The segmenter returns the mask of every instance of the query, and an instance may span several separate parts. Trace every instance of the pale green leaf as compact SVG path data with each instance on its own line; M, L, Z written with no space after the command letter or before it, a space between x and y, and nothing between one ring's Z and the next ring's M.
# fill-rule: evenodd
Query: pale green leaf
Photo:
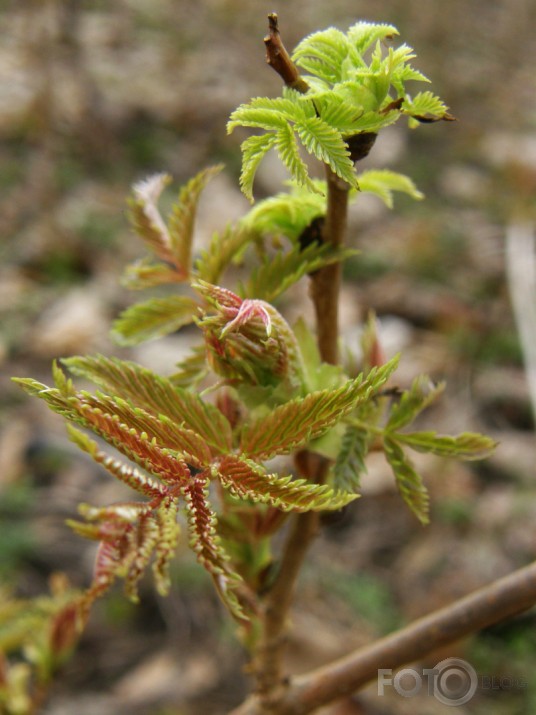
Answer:
M261 97L252 99L248 104L242 105L232 112L230 119L227 125L227 130L230 134L236 127L241 126L276 131L287 125L288 120L292 120L303 115L303 110L297 102L288 97L282 97L273 99Z
M466 432L455 436L439 435L434 431L422 431L409 433L396 433L396 439L419 452L431 453L439 456L450 457L465 460L473 460L482 459L490 455L496 446L495 441L484 435Z
M195 277L212 284L218 283L222 275L228 266L238 260L250 242L256 237L243 224L235 225L230 224L220 233L214 233L208 247L202 251L195 263Z
M391 38L399 34L398 30L394 26L386 24L377 24L364 21L360 21L348 29L348 39L362 55L368 48L379 40L383 40L387 38Z
M199 305L194 299L188 296L180 296L175 295L164 298L154 298L144 302L133 305L126 309L113 324L112 335L120 345L135 345L145 341L152 340L174 332L186 325L192 323L198 311Z
M329 126L326 122L318 117L311 117L296 123L295 128L302 143L308 152L312 154L321 161L329 165L333 172L355 188L358 186L353 163L350 158L350 153L346 144L338 131Z
M171 249L169 232L158 208L158 201L163 190L171 181L171 176L167 174L158 174L137 183L133 188L134 196L129 203L131 222L135 230L145 243L148 248L162 260L174 264L174 258Z
M404 500L411 510L422 524L427 524L429 520L428 516L429 504L429 500L428 493L419 474L415 470L411 462L404 453L398 442L387 436L384 437L384 449L385 455L392 469L400 492Z
M268 474L264 468L251 460L230 455L222 459L218 464L213 467L213 474L218 477L224 487L228 489L233 495L242 499L248 499L257 503L264 503L285 511L333 510L341 508L356 498L356 494L335 490L325 485L312 484L303 479L294 479L289 476L282 477L276 474Z
M242 169L240 177L240 186L245 196L253 203L253 194L252 192L254 179L258 166L268 151L275 146L277 139L276 134L265 134L260 136L256 135L250 137L243 142L241 146L242 154Z
M316 186L309 176L308 169L300 154L296 138L292 129L286 122L278 131L276 137L276 146L279 156L294 180L299 184L306 187L313 192L319 191Z
M438 97L430 91L426 91L417 94L413 99L407 95L402 106L401 111L420 121L436 121L445 118L450 118L447 105Z
M420 200L425 197L417 188L411 179L406 176L390 170L367 170L358 175L359 186L362 192L366 192L373 193L383 200L386 205L391 209L393 205L393 192L397 191L407 194L416 200Z

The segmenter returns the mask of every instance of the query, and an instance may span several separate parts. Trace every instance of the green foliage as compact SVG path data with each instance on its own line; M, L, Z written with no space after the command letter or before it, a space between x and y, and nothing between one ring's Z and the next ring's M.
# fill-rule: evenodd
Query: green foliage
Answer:
M453 119L444 103L430 91L420 92L412 98L406 88L407 81L428 82L427 78L409 64L415 56L413 49L404 44L397 48L385 47L385 41L399 34L392 25L358 22L345 33L333 28L312 34L300 42L291 58L304 73L301 78L307 90L304 94L288 87L284 88L282 97L274 99L256 98L232 112L228 126L229 133L239 126L260 129L268 133L250 137L242 143L243 164L240 182L244 194L253 202L252 189L255 173L262 159L270 149L275 148L293 179L313 193L320 190L318 184L311 179L307 166L300 154L300 145L312 156L324 163L338 176L354 188L359 188L348 139L363 133L376 133L406 115L412 127L421 122ZM411 187L409 193L415 193Z

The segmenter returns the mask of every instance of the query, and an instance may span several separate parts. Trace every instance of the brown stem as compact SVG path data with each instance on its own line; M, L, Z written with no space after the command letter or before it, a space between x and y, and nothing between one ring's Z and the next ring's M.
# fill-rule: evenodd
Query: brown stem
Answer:
M338 262L321 268L312 275L310 289L316 317L317 333L317 341L322 360L331 364L338 364L339 321L338 316L339 296L341 280L341 264ZM324 242L328 243L335 248L343 245L346 233L349 185L332 172L326 164L326 173L328 194L327 199L327 212L322 237Z
M275 713L279 715L306 715L327 704L357 690L376 678L379 669L394 669L423 657L440 647L447 645L489 626L528 609L536 603L536 562L472 593L465 597L408 625L399 631L351 653L347 656L297 678L291 682ZM261 715L257 699L253 697L233 711L232 715Z
M302 79L297 68L292 61L287 51L282 42L278 26L278 17L276 13L272 13L268 15L269 25L269 34L263 39L266 47L266 61L281 77L286 85L302 93L307 93L309 86L306 81Z
M262 634L253 667L257 681L257 693L260 700L262 715L278 712L279 703L284 696L288 685L288 679L284 676L283 659L286 642L285 638L289 611L292 604L296 583L305 557L312 542L317 534L319 526L319 512L310 511L295 516L286 542L283 548L281 562L277 576L265 599L263 607ZM297 460L300 472L314 481L321 483L324 479L328 463L324 458L306 451L299 453Z

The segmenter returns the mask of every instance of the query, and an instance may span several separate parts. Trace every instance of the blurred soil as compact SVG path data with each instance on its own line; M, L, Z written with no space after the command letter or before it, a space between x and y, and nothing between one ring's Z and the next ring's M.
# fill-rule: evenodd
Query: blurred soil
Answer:
M49 379L51 358L97 350L134 359L163 372L171 372L192 338L188 332L130 350L117 348L108 337L109 321L138 297L118 286L122 267L143 251L126 224L125 201L132 183L149 174L166 170L180 183L210 163L225 162L228 169L205 190L197 227L198 246L248 207L238 188L240 132L227 138L224 125L231 110L252 96L279 94L279 79L265 64L262 40L268 11L278 11L285 43L291 48L303 35L332 24L344 29L359 18L393 23L418 54L417 63L458 118L457 124L424 125L414 134L402 126L384 131L366 164L407 172L428 197L421 204L398 198L391 213L373 197L361 196L351 214L350 239L363 253L346 267L342 309L345 340L356 349L359 325L370 308L378 313L386 352L405 351L398 380L404 387L421 371L448 382L445 398L429 413L433 425L443 431L481 430L500 441L496 454L484 463L456 464L421 456L417 461L432 495L432 524L424 530L405 509L382 460L371 460L360 501L328 520L302 579L290 650L291 667L298 672L344 652L534 559L536 548L536 447L530 402L505 271L505 233L510 224L535 221L536 157L536 110L534 90L536 3L532 0L375 0L306 1L170 0L25 0L0 4L0 383L0 578L24 596L45 592L50 572L65 571L76 586L89 583L94 551L63 524L81 501L103 505L119 498L121 491L68 443L61 421L9 384L12 375ZM158 598L147 583L139 608L128 605L119 590L98 605L80 648L50 696L46 715L219 715L240 702L248 686L242 671L245 659L204 576L187 552L175 566L172 597ZM524 678L528 687L482 691L457 713L533 715L536 707L536 616L529 614L431 657L463 656L482 674ZM340 706L339 713L436 715L447 709L432 698L378 697L373 685L354 702ZM284 174L275 161L261 168L255 189L258 198L278 189ZM308 311L305 284L282 309L292 316Z

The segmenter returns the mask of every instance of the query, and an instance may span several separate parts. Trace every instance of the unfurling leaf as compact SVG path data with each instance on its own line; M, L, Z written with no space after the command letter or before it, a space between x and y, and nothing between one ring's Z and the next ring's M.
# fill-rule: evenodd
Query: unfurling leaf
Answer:
M386 458L392 468L396 481L398 487L402 497L411 510L423 525L428 523L429 497L421 477L415 470L411 462L404 453L400 445L397 441L390 437L384 436L384 450Z
M142 303L135 304L126 309L114 323L112 333L117 342L122 345L136 345L142 342L155 339L174 332L186 325L192 323L199 307L198 303L192 298L188 296L178 296L174 295L166 298L154 298Z

